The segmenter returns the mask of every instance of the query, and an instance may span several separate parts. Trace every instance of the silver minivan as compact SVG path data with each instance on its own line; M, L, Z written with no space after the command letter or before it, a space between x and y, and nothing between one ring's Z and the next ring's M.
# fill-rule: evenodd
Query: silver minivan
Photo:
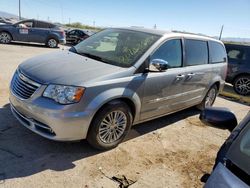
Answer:
M61 141L69 141L85 139L93 146L99 149L110 149L116 147L125 137L133 125L172 113L193 106L201 108L213 105L218 92L223 88L227 69L227 57L225 48L222 42L208 37L182 33L136 28L114 28L104 30L92 36L75 46L69 49L38 56L27 60L19 66L14 75L10 87L10 101L13 114L25 127L40 135L49 139Z

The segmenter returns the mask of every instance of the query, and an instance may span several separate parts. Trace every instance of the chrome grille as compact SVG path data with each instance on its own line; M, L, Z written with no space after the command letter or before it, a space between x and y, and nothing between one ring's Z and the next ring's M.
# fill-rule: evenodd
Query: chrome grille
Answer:
M40 84L37 83L31 80L22 74L23 73L16 72L12 81L11 88L13 93L19 97L23 99L27 99L31 97L34 92L40 87Z

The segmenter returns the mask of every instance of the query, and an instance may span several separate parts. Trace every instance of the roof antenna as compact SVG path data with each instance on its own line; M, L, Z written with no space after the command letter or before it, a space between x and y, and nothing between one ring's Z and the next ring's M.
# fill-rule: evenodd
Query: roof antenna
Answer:
M222 25L220 33L219 40L221 40L222 35L224 27L224 25Z

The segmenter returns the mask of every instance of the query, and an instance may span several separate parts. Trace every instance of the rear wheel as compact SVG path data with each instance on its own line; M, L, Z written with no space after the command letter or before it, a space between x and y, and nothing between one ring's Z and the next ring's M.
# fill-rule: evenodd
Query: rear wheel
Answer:
M241 95L249 95L250 93L250 76L248 75L244 75L237 77L234 82L233 85L235 92Z
M110 103L109 103L102 108L96 115L93 120L91 124L90 129L87 136L87 140L89 144L98 149L102 150L106 150L111 149L115 147L120 143L121 143L129 131L131 127L132 121L132 115L130 109L127 104L121 101L114 101Z
M209 90L206 95L202 102L202 103L197 106L200 110L203 110L204 108L212 106L214 104L218 91L218 89L216 85L213 85Z
M57 39L51 38L48 40L46 45L51 48L56 48L58 45L58 41L56 40Z
M0 32L0 43L7 44L11 42L12 38L10 34L6 32Z

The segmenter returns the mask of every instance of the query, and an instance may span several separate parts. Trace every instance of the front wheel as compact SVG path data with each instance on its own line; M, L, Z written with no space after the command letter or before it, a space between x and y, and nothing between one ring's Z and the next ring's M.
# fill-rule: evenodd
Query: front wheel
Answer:
M58 41L56 39L52 38L48 40L46 45L50 48L56 48L58 45Z
M90 129L87 136L87 140L89 144L98 149L102 150L106 150L111 149L115 147L120 143L121 143L129 131L131 127L132 123L132 115L130 109L127 104L121 101L114 101L110 103L109 103L102 108L96 115L93 120L93 121L90 126Z
M245 96L250 94L250 76L248 75L242 75L244 76L240 76L236 78L233 84L233 89L234 87L235 92L241 95L244 95Z
M213 85L209 90L206 95L202 102L197 106L200 110L202 110L206 108L206 107L210 107L214 104L218 91L218 89L216 85Z
M11 42L12 38L10 34L6 32L0 32L0 43L7 44Z

